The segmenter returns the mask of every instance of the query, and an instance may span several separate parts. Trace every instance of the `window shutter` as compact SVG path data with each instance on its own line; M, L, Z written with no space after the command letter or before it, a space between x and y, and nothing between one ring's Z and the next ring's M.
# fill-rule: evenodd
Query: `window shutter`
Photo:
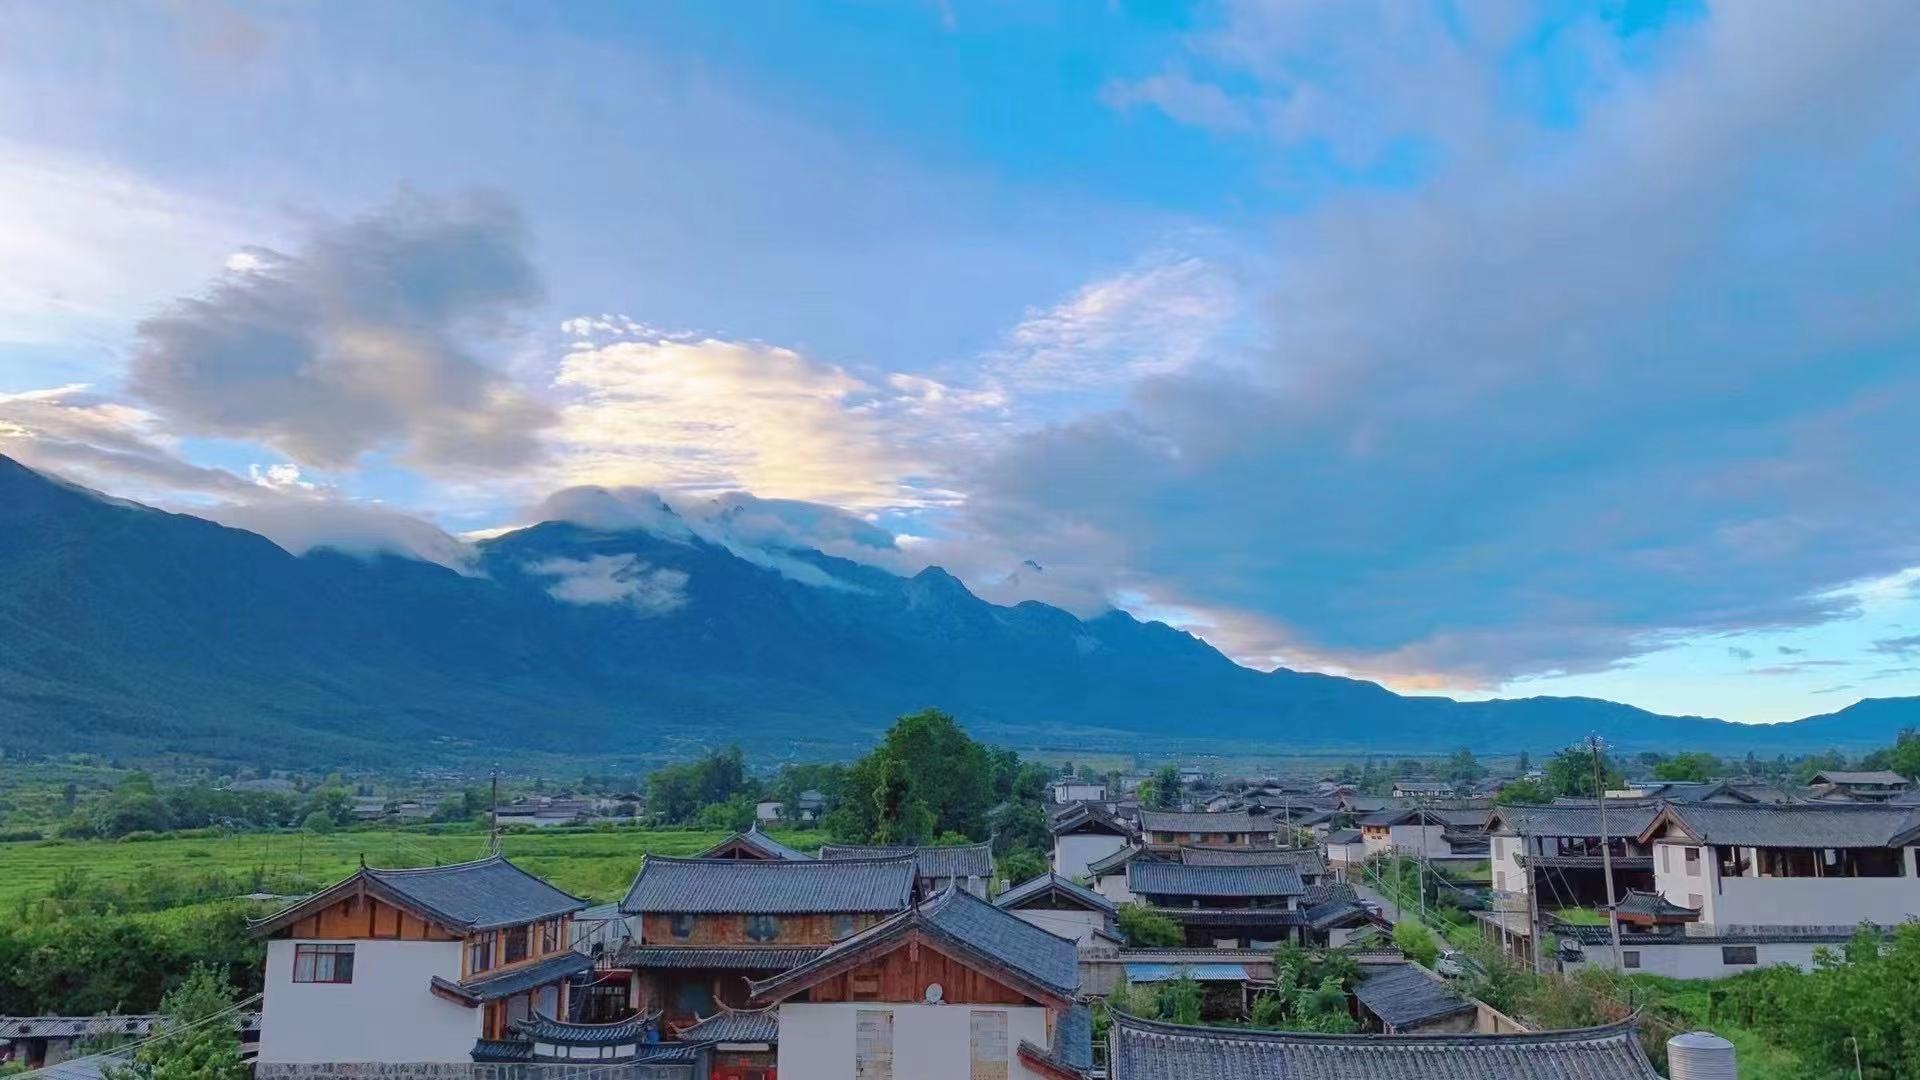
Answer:
M970 1080L1009 1080L1008 1047L1008 1017L1005 1011L975 1011L970 1014Z
M859 1010L856 1019L855 1080L893 1080L893 1013L889 1010Z

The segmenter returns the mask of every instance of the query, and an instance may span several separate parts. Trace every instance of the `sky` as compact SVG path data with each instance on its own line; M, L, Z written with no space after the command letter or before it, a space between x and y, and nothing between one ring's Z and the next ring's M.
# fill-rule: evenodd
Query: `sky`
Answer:
M1672 713L1775 722L1920 690L1920 71L1920 6L1909 3L1432 2L646 4L28 2L0 6L0 452L110 493L259 530L296 553L322 544L460 563L466 541L581 506L752 507L769 535L906 570L939 563L994 601L1040 599L1088 615L1115 605L1195 631L1246 664L1348 673L1421 694L1602 696Z

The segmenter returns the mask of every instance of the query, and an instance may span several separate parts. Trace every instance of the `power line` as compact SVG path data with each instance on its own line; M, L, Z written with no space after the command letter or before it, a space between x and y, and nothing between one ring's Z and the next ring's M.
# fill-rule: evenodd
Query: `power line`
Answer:
M198 1020L156 1032L151 1030L147 1037L102 1052L89 1057L127 1057L145 1047L185 1033L236 1012L245 1010L261 1001L262 995L256 994ZM20 1078L34 1077L49 1072L64 1062L20 1074Z

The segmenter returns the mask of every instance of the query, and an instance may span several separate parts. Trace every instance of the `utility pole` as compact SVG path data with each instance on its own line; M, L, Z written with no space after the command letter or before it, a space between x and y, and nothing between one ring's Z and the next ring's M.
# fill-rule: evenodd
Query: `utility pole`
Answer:
M1537 861L1530 835L1524 825L1521 830L1522 852L1525 858L1524 873L1528 903L1528 938L1533 968L1536 975L1544 973L1542 954L1544 944L1541 938L1538 905L1538 891L1534 873Z
M488 848L489 854L496 855L500 853L500 838L497 819L499 788L499 777L498 768L496 767L490 771L491 789L489 820L489 837Z
M1601 752L1601 741L1597 734L1590 737L1590 748L1592 753L1601 838L1603 873L1606 892L1607 918L1616 973L1625 971L1617 915L1607 819L1606 798Z

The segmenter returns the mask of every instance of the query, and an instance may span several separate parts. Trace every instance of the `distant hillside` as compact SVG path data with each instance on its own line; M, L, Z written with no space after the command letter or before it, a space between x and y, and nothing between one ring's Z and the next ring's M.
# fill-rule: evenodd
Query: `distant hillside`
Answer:
M323 550L298 558L255 534L103 497L43 476L0 456L0 740L43 751L96 750L125 755L172 751L251 760L387 763L548 752L593 759L650 755L733 739L761 754L824 752L864 744L900 712L932 704L952 711L984 738L1013 743L1103 749L1240 744L1270 749L1408 751L1549 749L1596 731L1624 746L1774 751L1887 742L1901 725L1920 723L1920 698L1867 701L1837 714L1766 728L1659 715L1613 702L1543 698L1475 703L1396 695L1369 681L1241 667L1192 635L1116 611L1086 621L1045 604L990 605L938 567L907 578L805 549L749 558L683 528L606 532L551 521L483 542L473 575L395 556L366 559Z

